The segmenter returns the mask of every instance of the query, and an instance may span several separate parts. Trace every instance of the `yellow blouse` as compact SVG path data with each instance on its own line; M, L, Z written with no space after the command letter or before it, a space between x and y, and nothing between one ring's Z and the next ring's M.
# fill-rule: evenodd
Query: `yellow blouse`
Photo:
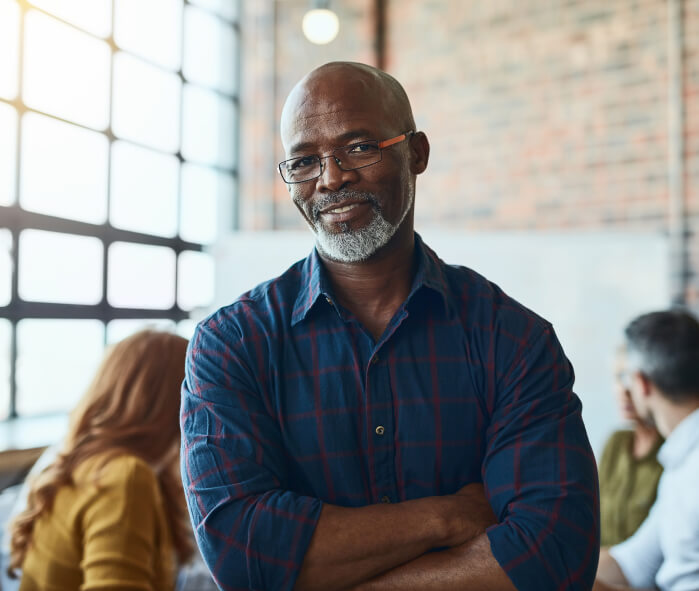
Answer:
M657 488L662 471L662 467L655 457L663 441L661 437L643 458L635 458L633 454L633 431L615 431L606 444L599 467L601 526L601 546L610 546L622 542L635 532L646 518L655 500Z
M104 467L98 487L93 484L93 470L98 458L88 459L74 471L75 486L59 488L52 512L40 517L35 523L31 544L22 566L21 591L76 591L107 590L173 591L175 582L175 562L170 530L164 511L159 485L155 474L148 464L136 457L125 455L112 460Z

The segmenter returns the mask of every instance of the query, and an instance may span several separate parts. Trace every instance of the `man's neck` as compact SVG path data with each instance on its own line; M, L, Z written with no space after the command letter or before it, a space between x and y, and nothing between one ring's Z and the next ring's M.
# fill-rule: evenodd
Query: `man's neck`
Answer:
M660 437L659 433L655 427L639 420L634 425L633 448L633 454L636 459L640 459L649 453Z
M666 439L682 421L699 408L699 399L695 398L686 403L679 405L671 402L665 399L659 400L658 404L662 406L654 413L657 426L659 431Z
M341 305L351 311L377 340L398 308L409 295L414 273L414 230L410 227L405 229L399 229L389 243L368 260L357 263L344 263L327 259L321 255L336 297Z

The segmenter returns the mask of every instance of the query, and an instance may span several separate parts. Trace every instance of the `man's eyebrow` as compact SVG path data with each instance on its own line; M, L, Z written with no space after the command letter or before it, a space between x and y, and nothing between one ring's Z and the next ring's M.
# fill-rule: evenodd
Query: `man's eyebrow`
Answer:
M357 139L378 139L373 137L374 133L367 129L362 128L360 129L354 129L339 135L336 139L337 143L337 147L341 147ZM290 154L299 153L304 153L311 149L312 149L313 144L309 142L301 142L291 146L289 152Z

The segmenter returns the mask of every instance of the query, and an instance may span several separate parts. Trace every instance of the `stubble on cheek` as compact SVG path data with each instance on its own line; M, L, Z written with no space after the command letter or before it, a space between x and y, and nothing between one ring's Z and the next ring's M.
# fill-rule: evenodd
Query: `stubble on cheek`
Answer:
M315 233L316 229L316 225L312 219L310 210L310 206L307 207L307 202L302 198L297 195L292 194L291 196L294 204L302 216L305 221Z

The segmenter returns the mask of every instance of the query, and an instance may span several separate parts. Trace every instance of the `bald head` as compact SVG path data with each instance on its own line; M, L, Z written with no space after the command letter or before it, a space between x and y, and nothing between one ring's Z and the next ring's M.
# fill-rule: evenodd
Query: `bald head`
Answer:
M313 70L297 83L288 96L283 108L281 119L281 135L285 148L289 149L289 141L299 126L314 125L313 120L327 114L347 110L349 116L358 111L372 111L387 122L392 122L397 132L416 129L409 100L405 91L398 81L388 74L376 68L364 64L352 62L330 62Z

